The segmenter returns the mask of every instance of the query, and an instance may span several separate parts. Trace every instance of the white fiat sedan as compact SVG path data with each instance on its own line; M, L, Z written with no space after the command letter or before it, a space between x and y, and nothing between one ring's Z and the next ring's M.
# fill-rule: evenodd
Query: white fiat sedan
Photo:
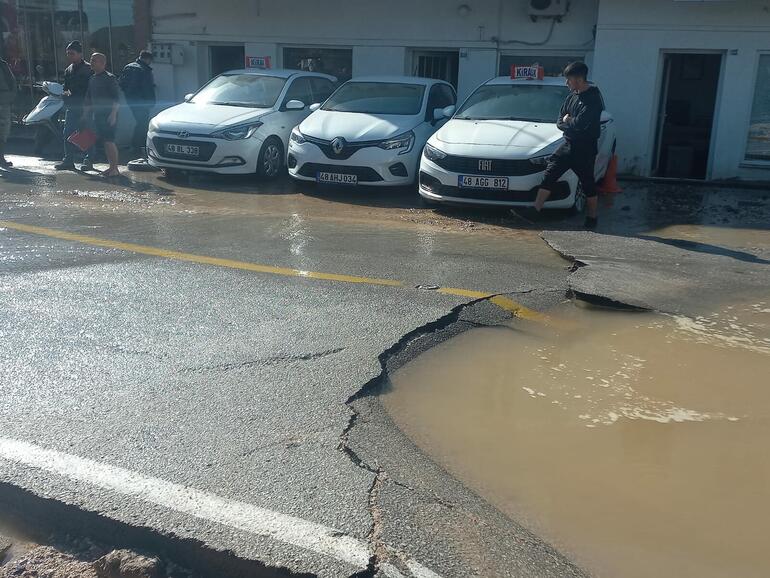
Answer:
M549 158L562 142L563 134L556 126L557 117L569 90L560 77L538 80L501 77L489 81L477 89L460 108L452 120L430 139L425 148L420 171L420 195L429 203L444 203L501 206L533 206ZM546 204L546 208L573 208L582 212L586 201L573 171L567 171ZM615 149L615 129L611 115L604 111L595 174L597 181L603 178Z
M151 120L147 140L149 163L170 173L185 171L203 171L224 174L247 174L254 173L270 178L278 176L283 171L290 131L309 115L311 104L324 102L335 89L336 78L327 75L287 70L236 70L217 76L195 93L187 96L185 102L165 110Z
M451 84L438 80L410 77L372 77L354 79L341 86L323 105L306 119L292 132L287 159L290 176L297 180L339 185L409 185L416 181L422 150L428 138L454 114L457 94Z

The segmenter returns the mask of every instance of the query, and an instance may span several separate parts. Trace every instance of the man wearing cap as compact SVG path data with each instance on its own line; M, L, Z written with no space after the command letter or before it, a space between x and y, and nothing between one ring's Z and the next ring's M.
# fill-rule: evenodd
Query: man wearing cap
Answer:
M603 98L599 89L587 81L589 69L583 62L574 62L565 67L564 74L570 92L561 109L557 125L564 135L564 142L550 158L541 187L538 192L534 208L539 212L551 194L553 187L566 171L572 170L577 176L587 200L587 215L585 223L586 228L594 229L597 225L598 202L595 175L595 165L598 152L598 143L601 133L601 113L605 108Z
M5 148L11 127L11 108L16 96L17 90L17 86L15 78L8 63L0 57L0 168L10 168L13 164L5 158Z
M85 96L88 89L90 79L93 73L90 65L83 58L83 50L80 41L73 41L67 46L66 55L70 63L64 73L64 101L66 110L65 115L64 140L65 153L62 162L54 166L58 170L75 170L74 155L78 149L67 140L72 134L83 128L83 109ZM86 152L81 170L93 170L92 149Z

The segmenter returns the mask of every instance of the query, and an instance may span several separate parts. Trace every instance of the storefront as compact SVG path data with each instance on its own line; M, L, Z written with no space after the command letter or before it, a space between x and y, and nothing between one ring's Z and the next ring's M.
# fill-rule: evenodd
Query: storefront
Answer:
M135 58L138 51L146 46L150 40L149 0L0 0L0 55L10 63L22 91L16 105L20 113L31 108L31 104L39 98L34 89L34 83L46 80L61 80L67 65L65 51L67 44L76 39L82 42L87 56L94 52L101 52L107 55L110 69L116 71Z

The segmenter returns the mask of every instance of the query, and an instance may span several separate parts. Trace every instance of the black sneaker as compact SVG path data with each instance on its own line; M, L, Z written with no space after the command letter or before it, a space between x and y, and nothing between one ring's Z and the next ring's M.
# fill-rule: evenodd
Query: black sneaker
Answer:
M73 162L69 161L62 161L54 166L54 169L58 171L64 171L66 170L73 171L77 170Z
M584 227L588 230L592 230L592 231L596 229L598 225L598 219L594 217L586 217Z
M80 170L83 172L93 171L94 169L93 161L92 163L89 159L88 161L84 161L81 165Z

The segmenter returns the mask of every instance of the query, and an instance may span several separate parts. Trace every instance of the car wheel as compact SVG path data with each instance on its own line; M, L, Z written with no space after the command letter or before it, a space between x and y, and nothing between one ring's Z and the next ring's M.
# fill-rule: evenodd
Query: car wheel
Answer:
M283 146L279 139L275 137L270 137L265 141L260 152L258 160L257 172L259 176L272 179L280 175L284 167L284 155Z
M578 184L577 190L576 190L574 203L571 209L572 214L580 214L584 212L586 207L586 197L581 184Z

